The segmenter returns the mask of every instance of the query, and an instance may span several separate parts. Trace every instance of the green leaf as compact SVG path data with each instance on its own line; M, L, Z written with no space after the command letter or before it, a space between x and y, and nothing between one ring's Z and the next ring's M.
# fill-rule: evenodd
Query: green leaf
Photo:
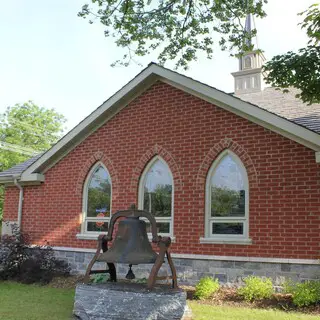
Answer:
M127 54L120 60L116 61L112 65L120 64L127 66L138 57L147 55L157 49L159 63L164 64L169 60L175 61L176 67L187 68L190 62L196 60L201 52L206 53L208 58L212 57L214 45L218 45L224 50L242 52L252 48L246 47L246 40L251 38L256 34L255 30L249 33L244 30L245 18L249 12L256 17L263 18L266 14L263 9L266 0L247 1L245 6L243 0L146 0L91 0L92 5L85 4L77 15L83 18L93 18L89 21L98 21L105 26L104 33L106 37L114 36L116 45L126 50ZM221 36L221 41L215 41L217 34Z
M64 130L63 125L66 120L63 115L59 114L53 109L47 109L40 107L31 101L21 104L17 104L12 107L8 107L6 111L0 115L0 171L6 170L28 159L34 154L46 151L60 138ZM4 190L0 185L0 222L2 217Z

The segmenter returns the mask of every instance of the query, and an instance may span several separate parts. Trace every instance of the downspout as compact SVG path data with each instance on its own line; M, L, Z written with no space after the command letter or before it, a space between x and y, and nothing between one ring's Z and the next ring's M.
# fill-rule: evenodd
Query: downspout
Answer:
M24 196L23 198L24 192L23 187L19 184L17 178L14 178L14 183L18 188L20 192L19 191L19 196L18 213L18 226L20 230L21 228L22 214L22 210L23 202Z

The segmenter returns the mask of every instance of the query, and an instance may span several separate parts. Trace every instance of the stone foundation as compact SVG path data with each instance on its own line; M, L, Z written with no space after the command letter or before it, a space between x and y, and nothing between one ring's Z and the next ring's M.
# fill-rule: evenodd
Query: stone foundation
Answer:
M232 261L232 256L229 260L218 260L186 258L174 258L173 260L177 271L178 283L183 284L195 285L203 276L210 276L219 279L220 283L228 285L241 283L243 278L250 275L262 276L271 278L276 286L281 285L285 279L291 279L296 282L302 282L308 280L320 280L320 261L318 264L298 263L260 262ZM72 269L72 273L77 274L83 274L85 271L94 254L93 252L86 252L66 251L56 250L56 256L69 262ZM148 278L152 265L140 265L132 267L137 278ZM125 276L128 270L128 265L117 264L117 269L118 277L120 278ZM170 275L170 268L166 262L160 270L159 275ZM95 269L103 269L106 265L95 263ZM240 260L237 256L235 259Z

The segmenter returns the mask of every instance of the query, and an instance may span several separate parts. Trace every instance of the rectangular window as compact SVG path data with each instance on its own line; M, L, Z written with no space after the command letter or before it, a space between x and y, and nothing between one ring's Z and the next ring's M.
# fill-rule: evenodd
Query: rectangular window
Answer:
M158 222L156 223L157 229L157 233L162 233L169 234L170 232L170 222ZM150 223L147 222L147 232L150 233L151 233L151 228Z
M107 232L108 230L108 222L98 221L87 221L87 232Z
M212 225L212 234L216 234L223 235L223 234L228 235L243 235L244 227L243 228L243 223L219 223L213 222Z

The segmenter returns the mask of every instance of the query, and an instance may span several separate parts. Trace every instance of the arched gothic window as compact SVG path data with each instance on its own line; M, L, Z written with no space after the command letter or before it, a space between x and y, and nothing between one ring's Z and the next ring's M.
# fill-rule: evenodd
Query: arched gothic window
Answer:
M168 166L164 160L157 156L151 160L145 169L140 179L139 188L139 209L142 209L152 213L156 219L157 225L158 233L165 235L173 235L173 180L171 172ZM150 226L148 225L149 233L150 231Z
M84 186L83 199L83 216L82 233L94 233L107 232L111 213L111 194L112 188L110 175L108 171L103 164L99 162L91 169L88 175Z
M211 238L219 240L227 240L248 239L248 210L249 206L248 181L246 170L240 159L234 154L228 150L220 155L213 164L208 173L206 187L206 238Z

